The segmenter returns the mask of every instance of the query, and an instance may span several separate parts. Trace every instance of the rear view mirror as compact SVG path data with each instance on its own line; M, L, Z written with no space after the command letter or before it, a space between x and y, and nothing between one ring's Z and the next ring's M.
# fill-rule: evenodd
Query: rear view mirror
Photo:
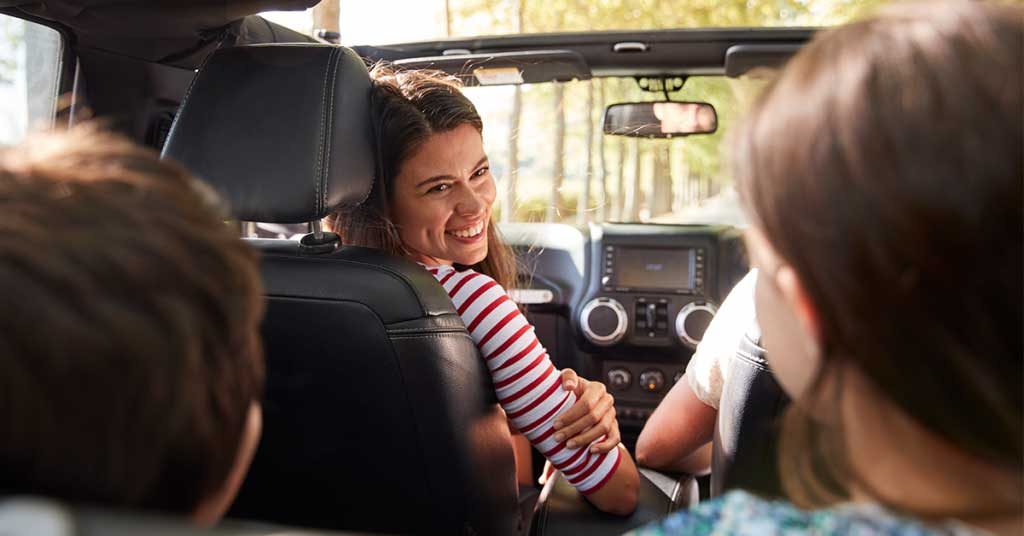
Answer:
M618 103L608 106L605 113L603 129L605 134L651 138L668 138L698 134L711 134L717 130L717 113L711 104L703 102L682 102L660 101L650 102Z

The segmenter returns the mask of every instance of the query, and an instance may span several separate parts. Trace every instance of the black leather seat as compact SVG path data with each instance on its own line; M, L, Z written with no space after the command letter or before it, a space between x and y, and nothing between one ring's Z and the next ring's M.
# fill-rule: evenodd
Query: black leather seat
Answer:
M216 528L205 529L197 527L183 519L125 511L101 509L93 507L77 507L50 499L26 496L6 498L0 504L0 534L7 536L248 536L280 536L284 534L295 536L341 536L352 533L300 531L280 526L258 523L230 521L221 522Z
M261 252L267 311L263 327L268 379L264 405L264 432L255 460L230 516L321 528L407 533L511 534L521 529L509 431L483 362L445 292L419 265L372 250L338 245L336 234L315 232L299 240L249 240ZM374 169L369 96L370 81L363 61L348 49L323 45L257 45L219 50L201 68L181 107L165 148L165 156L179 160L218 191L239 220L281 223L317 222L335 207L359 203L369 194Z
M711 496L717 496L731 489L742 489L768 497L782 497L777 461L778 453L779 419L789 400L777 382L765 359L765 350L759 345L760 329L754 325L744 337L733 359L730 375L723 386L713 444L711 483Z

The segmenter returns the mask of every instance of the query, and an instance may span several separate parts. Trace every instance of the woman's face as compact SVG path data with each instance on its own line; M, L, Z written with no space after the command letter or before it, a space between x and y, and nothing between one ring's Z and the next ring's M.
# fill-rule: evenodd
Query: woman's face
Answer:
M487 233L496 192L487 157L483 150L482 137L472 124L464 124L452 130L432 135L402 164L392 192L391 218L397 227L402 242L414 260L428 264L452 264L473 265L483 260L488 254Z
M746 242L752 266L759 269L755 292L755 308L762 335L762 345L774 374L785 391L795 399L805 392L817 374L820 360L817 314L810 302L794 270L777 255L761 231L754 226L746 231Z

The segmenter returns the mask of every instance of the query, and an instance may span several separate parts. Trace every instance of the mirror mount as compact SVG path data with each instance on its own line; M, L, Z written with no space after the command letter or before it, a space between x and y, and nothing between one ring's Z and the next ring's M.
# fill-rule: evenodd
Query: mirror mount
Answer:
M671 76L651 77L635 76L634 78L641 90L653 93L661 93L666 101L671 101L669 93L681 90L689 77L682 75L678 76Z

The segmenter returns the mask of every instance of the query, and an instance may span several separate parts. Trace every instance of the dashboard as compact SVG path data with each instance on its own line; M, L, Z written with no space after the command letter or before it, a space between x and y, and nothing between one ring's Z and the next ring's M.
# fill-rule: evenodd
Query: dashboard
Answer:
M616 400L616 409L624 439L630 448L647 418L671 387L678 381L724 296L748 271L740 230L729 226L696 225L626 224L605 223L584 229L558 224L504 224L501 233L516 252L524 275L512 297L522 305L557 367L572 367L585 377L603 381Z

